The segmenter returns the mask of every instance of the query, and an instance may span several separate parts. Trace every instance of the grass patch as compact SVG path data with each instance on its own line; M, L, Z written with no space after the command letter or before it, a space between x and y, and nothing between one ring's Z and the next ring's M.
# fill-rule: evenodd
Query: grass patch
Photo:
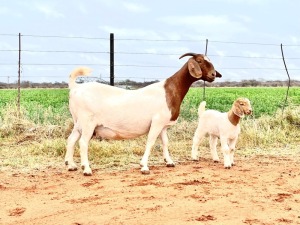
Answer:
M6 107L0 122L0 166L1 170L10 169L38 169L50 167L54 167L64 168L64 158L66 147L66 140L72 128L72 122L69 118L64 121L59 120L61 125L51 124L50 120L43 124L36 123L26 117L27 113L23 108L19 118L17 115L17 108L11 105ZM254 155L295 155L300 153L299 147L300 141L299 131L300 125L300 107L292 106L285 109L283 113L279 109L273 116L265 115L258 118L250 117L246 117L241 120L241 127L242 131L237 144L237 154L242 157L251 157ZM111 169L123 169L134 166L138 166L140 160L144 152L146 140L146 135L136 139L116 141L104 140L100 141L95 139L91 140L89 147L89 158L91 162L92 168ZM175 162L181 162L189 160L192 143L192 139L197 126L197 120L190 121L181 119L176 125L170 128L168 132L170 153ZM149 160L149 165L158 164L163 164L161 141L158 139L152 150ZM200 156L210 158L209 152L208 138L200 145ZM75 162L80 163L79 150L77 145L75 152Z

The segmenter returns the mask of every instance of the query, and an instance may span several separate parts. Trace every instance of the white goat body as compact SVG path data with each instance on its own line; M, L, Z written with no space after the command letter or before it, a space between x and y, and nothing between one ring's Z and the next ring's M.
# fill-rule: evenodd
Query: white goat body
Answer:
M249 115L253 112L249 100L245 98L238 98L233 104L232 108L227 112L221 112L214 110L205 110L206 101L201 102L198 110L199 118L198 125L193 138L193 143L191 155L194 160L198 160L198 147L201 141L205 136L207 134L209 134L210 140L209 139L211 153L212 157L215 162L219 162L219 157L216 149L218 138L220 138L221 144L221 149L223 153L224 157L224 167L228 169L234 164L234 151L236 146L237 140L241 130L239 122L241 117L245 114Z
M99 137L109 139L131 139L148 133L148 135L145 152L140 163L142 167L141 171L146 174L149 173L148 162L150 151L155 142L158 135L162 138L163 153L167 166L175 166L169 155L168 146L167 128L171 125L175 124L178 117L182 100L193 82L200 79L211 82L217 77L222 77L214 68L207 57L201 54L187 53L180 57L188 56L192 56L182 68L172 76L165 80L145 87L137 90L127 90L95 82L76 84L75 80L78 75L88 75L91 69L85 68L80 68L76 69L71 73L69 82L70 92L69 106L74 122L74 127L71 134L68 139L65 161L69 171L78 169L73 160L74 148L75 144L79 139L81 164L84 169L84 175L91 175L92 173L89 165L88 156L88 145L89 141L94 134Z
M166 126L174 124L175 121L170 121L171 113L166 104L164 97L165 93L163 88L164 82L160 82L137 90L127 90L102 84L92 82L90 83L84 83L70 91L70 97L73 101L70 101L70 108L75 115L85 115L85 120L83 124L89 123L95 125L95 132L97 136L106 139L128 139L135 138L148 133L153 119ZM155 101L155 104L149 104L149 100L151 102ZM94 104L100 101L101 101L101 104ZM157 118L152 118L155 114ZM97 92L97 96L93 94Z
M205 131L210 135L212 135L221 138L219 137L224 136L229 139L233 139L239 135L240 133L240 124L234 125L228 120L228 112L220 112L216 110L205 110L201 116L201 121L200 119L198 125L202 131L206 130Z

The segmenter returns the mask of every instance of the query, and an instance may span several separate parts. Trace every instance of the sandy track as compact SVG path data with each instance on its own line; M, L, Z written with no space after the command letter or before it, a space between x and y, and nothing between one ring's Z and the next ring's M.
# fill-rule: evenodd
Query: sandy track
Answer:
M291 224L300 224L300 172L299 159L286 157L274 157L258 156L254 158L238 161L238 165L229 170L224 169L222 163L215 163L207 159L202 159L198 162L187 162L172 168L161 166L150 167L151 175L141 175L138 167L123 171L111 171L95 170L92 177L84 177L80 171L74 172L68 172L61 168L26 172L0 172L0 224L66 224L74 225L113 224L162 224L166 225L183 224L235 224L262 224L266 225Z

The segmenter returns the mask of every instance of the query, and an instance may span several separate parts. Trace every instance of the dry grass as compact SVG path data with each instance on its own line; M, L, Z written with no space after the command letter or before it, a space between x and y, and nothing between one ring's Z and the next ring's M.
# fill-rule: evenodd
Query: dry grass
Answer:
M50 166L63 167L63 160L65 152L66 140L71 131L73 125L71 119L66 120L63 125L43 124L36 124L26 118L26 113L21 112L19 118L16 107L9 106L0 120L0 167L2 170L9 169L35 169L46 168ZM300 153L299 147L300 139L299 135L300 119L300 107L292 107L285 110L283 114L279 111L273 116L263 116L258 119L248 118L244 118L241 123L242 128L242 132L238 140L237 153L240 157L250 157L256 155L291 155ZM144 136L133 140L116 141L102 140L103 141L93 139L90 143L89 150L89 157L93 168L97 168L122 169L133 166L138 166L139 161L143 154L146 141L146 137ZM194 132L197 126L197 121L188 122L186 121L179 121L176 125L170 128L168 134L170 140L169 149L174 161L179 162L190 160L190 153ZM152 150L150 158L150 165L163 163L161 143L158 139ZM208 140L206 139L202 144L200 154L204 157L209 157ZM75 152L76 161L79 161L78 145Z

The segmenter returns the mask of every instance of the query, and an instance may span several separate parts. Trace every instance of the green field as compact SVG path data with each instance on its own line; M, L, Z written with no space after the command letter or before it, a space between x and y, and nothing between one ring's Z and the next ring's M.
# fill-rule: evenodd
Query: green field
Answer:
M21 110L19 116L16 104L17 100L17 90L0 90L0 158L4 160L0 164L0 169L5 167L14 168L38 168L42 166L49 166L49 161L61 166L66 147L66 141L73 127L68 107L68 89L23 89L21 93L20 106ZM248 87L246 88L206 88L206 94L207 108L223 111L229 110L234 100L239 97L246 97L251 100L254 111L254 115L243 118L241 122L242 131L237 146L239 154L246 157L259 154L286 155L299 155L300 101L300 88L290 88L287 104L283 114L282 107L285 101L287 88L256 88ZM91 140L89 147L89 156L94 168L126 167L139 161L144 151L146 135L133 140L105 141ZM199 103L203 100L203 88L191 88L188 93L181 107L181 112L178 123L170 128L168 133L172 155L176 156L175 160L182 161L189 159L192 139L197 126L197 111ZM153 148L151 157L152 163L156 162L163 163L159 139ZM204 148L209 148L207 139L203 144ZM74 156L79 157L78 145Z
M207 103L207 108L211 109L215 109L221 111L228 111L232 104L235 99L239 97L245 97L250 99L254 111L253 115L256 119L264 115L274 115L276 111L283 108L285 101L287 90L287 88L283 87L247 87L245 88L205 88L205 99ZM188 93L185 99L181 109L181 116L185 119L196 119L197 115L196 111L199 104L203 99L203 88L191 88ZM286 106L300 105L300 87L291 87L288 94L287 104Z
M284 104L286 96L287 88L278 87L274 88L270 87L248 87L244 88L205 88L205 99L207 102L207 108L222 111L228 111L234 100L239 97L246 97L251 100L254 111L253 117L258 118L263 115L274 115L277 110L281 110ZM37 123L49 123L56 124L60 121L63 121L70 116L68 109L68 89L23 89L21 92L20 103L21 101L21 108L25 110L27 118ZM197 109L199 104L203 99L203 88L191 88L186 96L182 105L180 119L187 120L192 120L197 119ZM4 106L16 104L17 100L17 90L0 90L0 114L1 116L6 107ZM292 87L289 91L287 106L300 105L300 87Z

